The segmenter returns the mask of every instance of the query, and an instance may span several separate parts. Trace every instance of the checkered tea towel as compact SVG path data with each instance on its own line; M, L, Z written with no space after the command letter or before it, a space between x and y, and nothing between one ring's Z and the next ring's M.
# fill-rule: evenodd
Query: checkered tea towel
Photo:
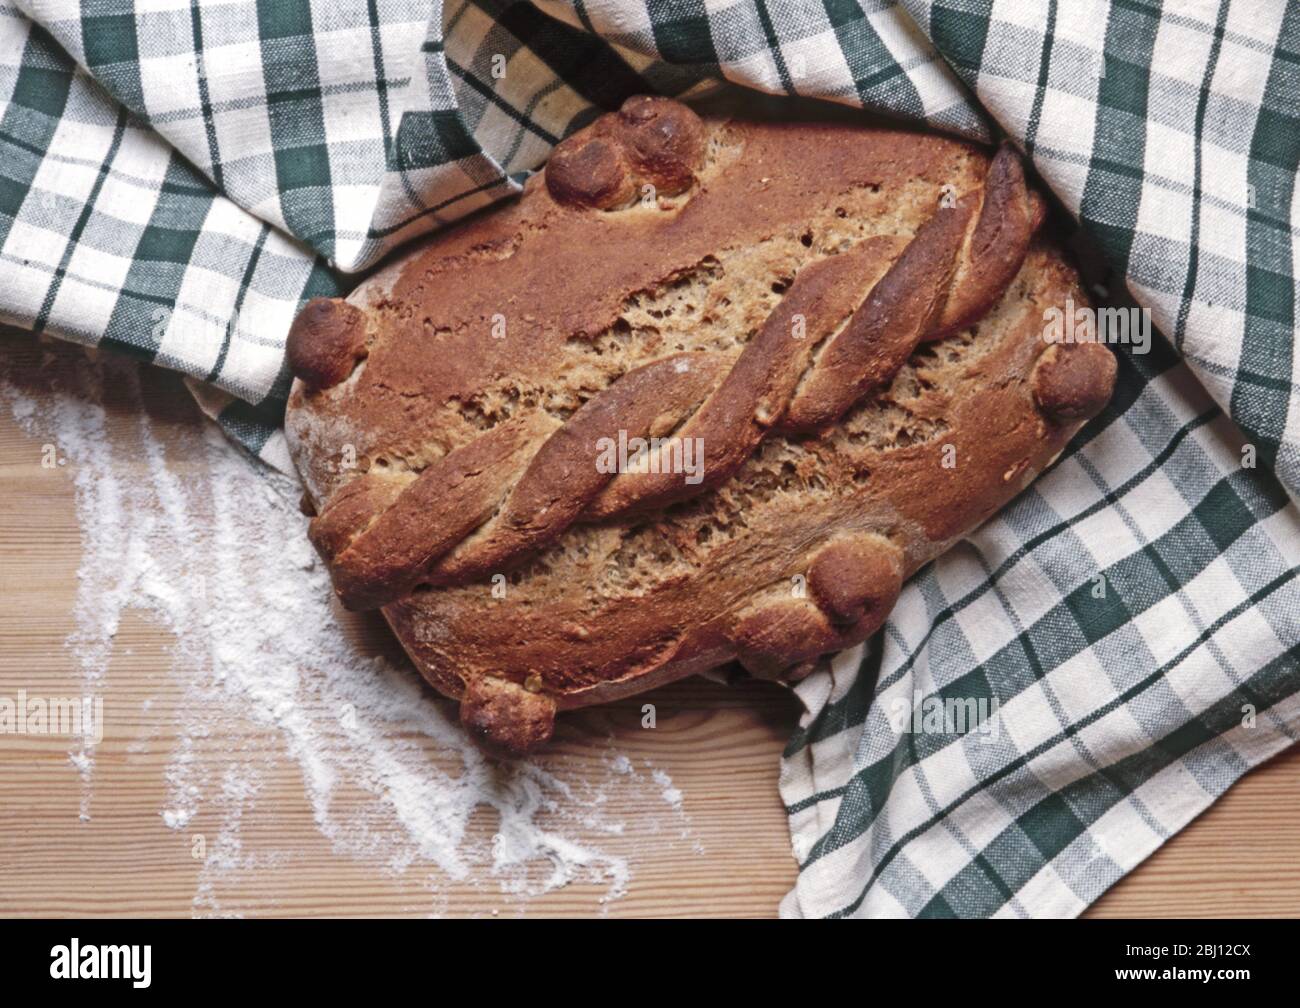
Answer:
M196 394L234 436L274 464L286 464L278 422L289 383L281 350L290 319L306 297L340 292L394 247L512 193L561 137L637 91L692 97L717 82L871 109L987 141L1004 133L1018 143L1115 273L1158 330L1149 342L1116 345L1122 368L1116 397L1048 474L966 542L910 580L886 628L867 646L841 655L798 687L808 711L783 757L781 786L801 875L780 909L786 916L1071 915L1080 911L1251 768L1291 743L1300 729L1300 408L1294 334L1297 306L1300 6L1277 0L654 0L226 0L0 2L0 320L136 355L191 375Z

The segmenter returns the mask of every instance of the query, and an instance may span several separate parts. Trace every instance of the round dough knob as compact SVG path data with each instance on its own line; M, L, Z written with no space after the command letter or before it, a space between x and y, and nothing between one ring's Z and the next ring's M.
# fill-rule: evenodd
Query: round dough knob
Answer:
M547 190L558 203L606 210L624 208L633 203L643 185L652 185L656 195L674 196L690 188L704 159L704 126L697 114L677 101L657 96L635 96L625 101L619 112L603 115L588 127L561 142L552 153L545 170Z
M547 188L556 202L605 209L626 205L635 196L635 185L621 147L615 140L578 134L563 142L555 148L545 170Z
M696 171L702 166L704 147L703 124L696 113L681 103L666 98L642 95L629 98L620 109L619 118L626 124L625 141L645 181L653 183L660 195L674 195L683 192L693 184Z
M1111 351L1103 345L1095 342L1053 343L1039 358L1032 374L1032 388L1035 401L1042 412L1059 423L1068 423L1091 417L1101 410L1111 397L1117 372L1117 363Z
M531 691L512 681L495 677L478 675L466 677L464 694L460 706L460 720L469 734L479 746L490 754L506 758L516 758L526 755L546 743L553 733L556 710L555 700L543 693Z
M819 550L809 569L808 580L809 588L821 609L836 623L862 627L865 622L877 627L883 623L896 601L902 585L903 558L900 548L883 536L863 533L834 540Z
M314 298L307 303L293 322L287 337L286 352L291 373L313 388L322 389L337 385L351 374L358 361L367 355L367 337L364 313L355 306L338 298Z

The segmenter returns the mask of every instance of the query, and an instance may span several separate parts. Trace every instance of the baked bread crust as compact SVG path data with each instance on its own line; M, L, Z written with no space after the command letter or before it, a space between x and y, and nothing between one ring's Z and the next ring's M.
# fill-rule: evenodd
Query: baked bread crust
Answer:
M707 121L669 99L638 97L563 142L518 201L439 235L359 287L346 301L312 301L291 330L288 357L295 376L286 429L317 514L310 531L346 606L382 610L415 663L437 689L462 701L462 721L489 749L522 754L548 739L556 710L610 700L737 659L756 675L798 677L818 655L861 642L884 622L903 580L1015 496L1110 398L1116 363L1103 345L1044 343L1044 310L1087 297L1056 249L1036 235L1045 212L1009 146L993 155L943 136L832 124ZM610 472L610 446L636 439L666 439Z

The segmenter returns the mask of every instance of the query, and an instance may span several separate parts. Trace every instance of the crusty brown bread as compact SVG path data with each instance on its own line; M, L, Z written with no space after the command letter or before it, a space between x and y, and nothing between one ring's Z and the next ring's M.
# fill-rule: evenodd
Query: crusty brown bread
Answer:
M286 427L316 513L310 532L347 607L381 608L420 671L442 692L460 699L463 723L489 749L522 754L549 739L556 710L602 702L738 659L754 675L798 678L819 655L865 640L885 619L905 577L974 528L1026 485L1110 397L1116 364L1105 346L1044 343L1044 310L1086 296L1059 252L1037 234L1046 211L1009 146L993 154L942 136L831 124L702 120L676 101L639 96L563 142L518 201L439 235L340 300L310 302L289 334L289 362L296 377ZM638 455L636 439L662 438ZM612 448L631 441L628 461Z

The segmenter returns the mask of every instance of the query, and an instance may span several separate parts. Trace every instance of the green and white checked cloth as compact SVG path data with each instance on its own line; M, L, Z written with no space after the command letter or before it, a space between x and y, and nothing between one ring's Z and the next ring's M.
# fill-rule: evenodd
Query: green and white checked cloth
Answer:
M784 755L781 784L801 876L780 909L787 916L1069 916L1080 911L1251 768L1292 743L1300 727L1300 364L1294 347L1300 250L1300 5L1280 0L616 0L187 0L0 2L0 321L130 353L191 375L196 394L232 435L273 464L286 464L278 424L288 384L281 348L291 317L306 297L340 292L397 245L513 193L561 137L634 92L701 95L719 82L864 107L988 141L1004 132L1019 144L1163 335L1146 355L1121 346L1117 396L1051 471L970 539L912 579L883 632L798 686L808 711ZM938 705L984 701L992 716L972 731L925 719Z

